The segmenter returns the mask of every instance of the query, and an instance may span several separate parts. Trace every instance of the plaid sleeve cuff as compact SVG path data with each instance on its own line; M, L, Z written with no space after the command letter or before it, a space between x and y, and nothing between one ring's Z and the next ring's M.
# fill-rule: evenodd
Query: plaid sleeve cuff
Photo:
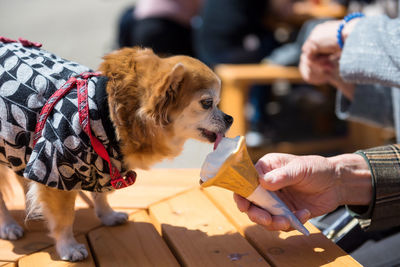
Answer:
M352 215L359 219L360 224L364 229L373 230L378 230L400 225L400 145L388 145L369 149L357 151L356 153L362 155L364 157L368 164L372 174L373 193L374 195L372 200L370 206L349 206L347 207Z

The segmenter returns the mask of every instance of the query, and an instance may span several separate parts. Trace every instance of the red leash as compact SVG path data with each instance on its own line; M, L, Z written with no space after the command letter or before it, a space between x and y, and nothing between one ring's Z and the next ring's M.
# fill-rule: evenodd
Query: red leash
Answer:
M116 168L112 164L110 158L104 146L92 133L90 126L88 99L88 94L87 87L89 78L95 76L99 76L100 73L85 72L75 77L71 77L68 81L49 98L41 111L38 122L37 122L33 139L33 148L40 137L46 121L50 113L58 101L76 85L77 86L78 104L79 119L81 127L89 137L92 145L96 153L102 158L108 162L110 171L111 185L116 189L124 188L133 184L136 179L136 173L133 171L128 171L124 179Z
M28 47L34 47L39 48L43 45L41 43L33 42L32 42L28 40L23 38L19 38L18 40L23 46ZM0 37L0 42L7 43L12 43L17 42L16 40L9 38L1 36Z

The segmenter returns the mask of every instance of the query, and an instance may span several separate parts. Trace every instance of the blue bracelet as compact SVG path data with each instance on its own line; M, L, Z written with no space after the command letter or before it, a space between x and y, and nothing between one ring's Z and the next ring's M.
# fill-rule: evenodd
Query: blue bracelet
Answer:
M337 30L337 42L341 49L343 48L344 44L342 33L343 29L346 24L346 23L355 18L358 18L366 16L364 14L359 12L355 12L355 13L348 14L348 15L344 17Z

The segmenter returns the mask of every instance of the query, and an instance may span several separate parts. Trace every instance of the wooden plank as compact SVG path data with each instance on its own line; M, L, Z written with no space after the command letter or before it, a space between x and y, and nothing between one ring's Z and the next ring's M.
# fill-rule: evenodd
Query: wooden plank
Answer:
M102 227L90 232L88 236L98 266L111 266L115 267L136 266L180 266L167 246L150 221L150 219L145 211L141 211L130 216L129 222L123 225L112 227Z
M88 233L88 232L101 226L102 226L102 224L100 220L97 216L94 211L94 209L88 208L86 209L77 209L76 211L74 224L73 228L74 232L75 235L84 234ZM131 214L137 211L137 209L122 209L116 208L115 211L119 211L124 212L128 214Z
M93 209L77 209L75 215L75 219L73 229L75 234L80 234L88 232L90 230L101 226L101 223L94 213ZM25 221L25 211L21 210L12 210L11 213L13 217L20 225L24 227L26 233L35 232L41 232L45 235L49 234L48 233L48 229L46 223L44 219L31 220Z
M293 4L293 11L295 16L305 16L309 18L315 18L313 19L322 18L336 18L340 19L344 17L347 11L345 6L330 1L330 3L322 3L316 4L309 1L301 1Z
M304 82L300 73L297 67L291 67L275 65L261 64L222 64L217 66L216 66L215 70L217 74L222 80L223 83L240 83L240 82L249 84L249 82L254 84L259 83L270 83L277 80L285 80L292 83L297 83Z
M12 262L6 262L0 261L0 266L5 267L17 267L16 263Z
M75 214L75 218L73 228L75 235L84 234L98 227L102 226L102 224L95 214L94 210L91 208L85 208L83 209L81 208L76 210ZM21 210L12 210L11 214L16 221L22 226L23 226L26 232L43 232L44 236L48 234L48 229L45 221L40 219L38 220L29 220L25 222L25 211ZM117 211L121 211L125 212L129 214L133 213L137 209L116 209Z
M111 206L115 208L129 209L138 208L145 208L154 203L194 187L198 186L199 169L176 169L172 172L168 169L153 169L150 171L138 170L137 173L138 177L136 183L130 187L118 190L110 194L108 198ZM15 177L12 174L9 179L9 189L5 194L5 201L9 209L25 210L25 203L23 191ZM76 203L76 208L87 208L93 206L90 196L87 192L83 192L78 195ZM86 200L83 200L81 195L85 196Z
M199 174L200 173L199 169L174 169L172 172L171 169L153 169L150 171L137 170L137 179L135 184L127 188L121 189L109 195L109 202L112 207L121 208L146 208L152 204L173 196L179 193L198 186Z
M302 235L298 231L284 232L271 232L256 224L250 221L247 216L238 210L232 198L232 192L227 190L215 187L205 188L204 191L221 210L240 230L254 247L265 257L276 266L297 266L301 267L306 266L359 266L361 265L335 244L324 236L319 230L310 223L305 224L307 228L311 233L309 237Z
M18 262L18 267L44 267L48 266L55 267L89 267L96 266L91 255L86 238L82 235L77 237L77 241L84 244L88 250L89 255L85 260L78 262L69 262L60 260L58 255L54 246L42 251L31 254L22 258Z
M46 233L42 232L26 232L23 238L15 241L4 240L0 239L0 261L14 261L26 255L43 249L53 245L53 241Z
M25 212L21 210L11 210L12 215L20 225L24 227L25 231L25 235L22 239L15 241L0 240L0 260L15 260L23 256L50 246L54 244L53 240L48 235L48 230L45 221L41 220L31 220L24 223ZM76 211L73 229L75 235L84 234L88 233L89 231L99 227L102 225L92 209L78 209ZM124 211L131 214L135 209L125 209Z
M270 266L242 236L237 232L235 228L217 209L200 190L195 189L149 207L150 214L154 221L162 231L164 237L178 259L183 266Z

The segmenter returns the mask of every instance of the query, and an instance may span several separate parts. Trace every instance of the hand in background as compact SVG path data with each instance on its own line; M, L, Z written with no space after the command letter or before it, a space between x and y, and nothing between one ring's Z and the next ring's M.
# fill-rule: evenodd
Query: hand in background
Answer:
M300 59L299 68L304 80L309 83L316 85L326 84L330 84L340 89L348 99L352 100L354 93L355 85L347 83L342 80L339 74L339 61L341 53L341 49L337 42L337 30L341 22L340 20L335 20L333 21L328 21L320 24L315 27L307 39L302 48L302 53ZM342 34L344 41L353 29L358 20L359 19L354 19L346 24L343 30Z

